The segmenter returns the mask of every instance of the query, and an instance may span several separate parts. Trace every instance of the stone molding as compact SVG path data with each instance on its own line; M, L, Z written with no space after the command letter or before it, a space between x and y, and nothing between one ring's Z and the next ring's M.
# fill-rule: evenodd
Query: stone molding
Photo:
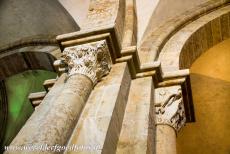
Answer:
M62 57L62 61L68 66L68 75L71 76L77 74L81 74L86 76L91 79L94 85L99 81L100 81L102 77L108 74L111 68L112 62L109 54L109 50L108 48L105 40L101 40L103 41L100 41L79 45L68 47L64 49Z
M113 64L118 63L127 62L132 79L145 77L149 76L153 76L153 82L155 87L164 87L176 85L181 85L185 106L187 122L191 122L195 120L193 112L193 106L192 101L191 90L190 85L189 70L179 70L175 72L168 72L164 73L161 69L160 62L156 60L153 64L141 66L138 55L136 46L131 46L121 49L118 44L119 44L113 27L108 27L104 30L100 29L96 31L89 31L85 32L81 31L68 34L64 34L56 37L59 43L62 50L69 47L83 44L87 44L89 42L94 42L100 40L106 40L107 45L110 53L111 59ZM65 65L66 64L59 60L54 63L54 65L58 73L68 72Z
M173 86L175 87L165 88L160 88L157 90L156 91L156 101L155 105L156 115L156 125L168 125L174 128L176 132L179 132L181 128L185 125L186 121L185 109L184 107L182 93L181 88L178 86Z
M219 43L229 38L230 36L230 30L229 26L230 18L229 20L230 10L230 5L227 5L207 14L188 24L176 32L166 43L162 49L158 60L161 61L162 67L163 72L178 71L176 70L190 68L193 62L202 54L210 48Z
M62 52L65 48L73 46L101 40L106 40L110 54L111 58L113 64L118 63L127 62L132 79L141 78L151 76L153 79L154 86L157 88L172 86L176 85L181 86L185 111L187 122L194 122L195 120L190 82L189 71L188 69L179 70L171 71L170 72L162 70L162 68L160 59L154 58L149 53L148 47L156 43L160 43L159 49L162 49L167 42L157 41L163 37L156 35L157 40L148 42L144 47L146 52L146 57L151 59L150 61L146 61L146 63L142 63L143 54L144 53L140 54L140 50L145 51L141 48L137 49L135 42L130 44L131 40L131 32L135 34L135 28L130 25L126 25L129 20L127 19L135 18L134 13L130 13L128 17L125 13L125 21L121 21L128 27L132 27L126 29L124 28L122 33L116 29L118 25L119 27L119 22L112 23L108 25L104 25L93 29L83 29L77 32L66 34L60 35L56 38L59 43ZM214 12L227 5L226 0L220 3L216 1L212 3L208 3L204 6L200 6L200 9L195 14L191 14L191 12L186 12L186 20L183 20L183 26L187 23L188 19L196 20L198 17L205 16L211 12ZM124 35L126 32L128 40L123 41L129 45L123 45L122 39L118 36ZM174 32L178 31L182 27L178 26ZM170 32L170 36L174 34L168 29ZM66 71L63 67L61 71ZM173 28L174 24L172 24L171 28ZM200 11L201 8L204 11ZM96 10L92 10L93 13ZM214 3L216 5L211 5ZM161 32L163 36L162 30ZM167 37L168 39L171 37ZM155 49L156 48L150 48Z
M165 44L174 34L185 26L189 23L196 20L202 16L206 16L209 12L214 12L220 8L229 5L229 0L211 0L213 1L208 1L193 8L185 12L170 19L166 22L159 26L156 30L151 31L153 30L151 28L146 31L145 32L146 36L141 43L139 48L138 53L140 57L140 61L141 65L145 65L146 64L151 63L159 58L159 54L161 53L162 49L165 45Z

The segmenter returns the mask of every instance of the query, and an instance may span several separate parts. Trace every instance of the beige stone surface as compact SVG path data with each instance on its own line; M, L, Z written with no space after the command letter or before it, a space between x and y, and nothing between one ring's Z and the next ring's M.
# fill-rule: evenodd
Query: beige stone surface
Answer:
M184 127L186 120L184 105L181 87L182 86L175 86L163 87L155 89L154 101L156 113L156 123L155 121L156 127L156 154L176 154L176 134L181 132L179 131Z
M20 131L16 137L10 145L13 146L24 146L22 145L28 146L32 144L34 146L46 145L52 146L57 144L60 145L65 145L75 125L89 95L91 91L93 86L91 81L85 76L79 74L69 77L62 88L62 90L54 96L52 100L48 99L46 103L47 98L45 98L43 102L38 107L38 108ZM51 153L51 151L40 151L37 153ZM29 153L29 151L17 151L17 153ZM6 153L14 153L9 151Z
M128 96L129 89L131 80L127 65L126 63L114 64L109 75L102 80L94 89L89 98L80 118L78 123L75 128L68 144L70 146L74 144L78 146L82 145L94 147L97 145L98 149L91 151L86 149L73 151L66 151L66 153L115 153L117 143L120 132L122 122Z
M155 8L151 15L151 17L148 25L142 37L144 39L148 36L149 32L155 30L161 26L163 24L170 19L175 17L178 15L182 15L187 11L194 8L199 5L208 1L209 0L176 0L178 1L172 0L160 0L159 2L157 1L155 1L155 3L158 2L157 4L157 6L152 5L151 7ZM148 19L146 15L145 15L147 19L146 20ZM167 8L167 12L166 10ZM144 24L143 22L142 24Z
M160 0L136 0L136 8L138 24L138 43L140 42L144 32L149 23L151 17L159 1Z
M162 0L160 1L159 1L153 13L152 14L151 18L147 27L145 30L141 43L143 43L151 37L151 35L160 32L162 36L165 35L165 37L161 40L161 44L167 38L169 34L177 29L183 22L187 22L193 18L194 16L199 15L212 7L214 7L215 9L216 4L218 5L224 1L221 2L217 0L212 1L208 0L191 0L193 1L187 0L179 0L175 1L171 0ZM140 46L145 45L139 43ZM158 45L155 46L159 46L159 43ZM167 9L167 11L164 10ZM152 43L155 44L157 43Z
M66 64L68 67L68 75L71 76L79 74L85 75L87 77L92 81L93 85L93 86L97 84L97 82L101 80L101 78L109 74L111 68L112 62L110 57L109 50L105 39L100 41L92 42L74 46L64 48L63 55L64 60L62 62Z
M221 30L222 38L224 40L228 38L229 38L230 34L229 27L230 26L229 23L230 19L229 21L229 15L227 14L220 17Z
M136 45L137 41L137 20L135 8L135 2L132 0L126 0L125 17L123 35L122 45L122 49L135 45Z
M85 71L85 67L80 71L76 70L87 64L87 61L93 57L87 57L83 62L81 54L75 56L75 60L69 61L69 69L76 68L68 79L65 73L57 81L14 140L10 145L45 145L66 145L81 148L76 151L65 151L65 153L103 153L136 154L143 153L176 154L176 136L175 127L169 124L161 123L155 128L154 90L152 77L143 77L151 72L140 72L151 70L154 75L153 67L157 67L157 76L173 73L179 69L189 68L194 61L209 48L230 37L229 18L230 6L221 7L197 19L193 18L208 10L211 6L203 6L193 9L194 13L187 12L177 18L168 21L168 19L177 15L207 0L180 0L176 1L172 0L94 0L71 0L67 1L59 0L76 21L80 23L83 30L77 35L73 34L66 34L77 40L68 40L69 38L59 38L60 44L67 49L71 45L89 41L97 41L103 37L107 41L109 48L118 53L112 61L121 63L113 64L110 74L109 69L97 79L93 79ZM222 152L227 154L230 141L225 137L230 135L228 107L230 74L229 67L222 66L230 66L229 55L230 48L222 45L217 52L212 52L211 56L203 54L206 58L198 60L193 67L192 82L195 92L194 100L198 102L196 109L198 122L194 124L189 124L187 129L180 131L177 144L179 153L217 153ZM140 61L136 55L136 30L134 26L138 26L138 43L142 43L143 39L149 37L143 46L138 50ZM162 62L163 73L158 75L159 65L154 65L157 59ZM137 72L140 78L131 80L129 69L134 71L133 79ZM134 1L137 5L136 7L138 23L135 23ZM120 54L120 45L126 49L121 51L130 50L124 54ZM60 50L53 50L53 55L62 55ZM71 59L74 55L71 51L65 59ZM158 86L171 81L168 77L168 81L159 81ZM100 72L103 68L91 76L98 77ZM174 74L173 79L182 75ZM175 112L169 112L171 116L175 116ZM166 26L158 27L167 21ZM17 153L27 153L27 151L14 152ZM176 120L184 119L177 116ZM130 58L127 63L123 60ZM173 104L175 109L180 107ZM93 85L100 81L93 89ZM181 96L177 102L181 103ZM80 4L77 10L76 4ZM226 43L230 44L229 39ZM228 1L224 0L218 3ZM81 47L80 51L85 49Z
M12 142L11 145L26 144L22 142L26 142L26 137L30 138L30 136L26 136L26 134L32 134L37 128L39 124L37 121L38 121L43 118L44 118L46 112L51 108L53 103L52 103L56 98L56 97L61 91L64 85L65 80L66 78L66 74L63 74L57 81L54 86L46 96L42 102L36 109L29 119L27 120L26 125L24 125L15 138ZM34 123L30 121L35 121Z
M154 61L158 60L162 61L163 71L176 70L179 64L179 58L177 55L171 56L171 61L169 56L162 56L167 58L164 60L158 57L162 53L166 45L170 52L171 50L176 51L175 54L182 49L187 39L185 39L177 45L178 41L184 37L193 38L190 36L200 28L197 27L201 26L200 29L204 25L208 24L211 21L229 12L229 7L219 7L227 4L228 0L218 1L220 0L215 0L211 1L208 1L197 6L195 4L193 8L188 10L180 15L173 15L170 19L165 21L161 18L158 18L163 21L162 25L160 24L154 27L150 27L153 25L151 21L149 23L150 28L148 28L145 32L144 38L142 38L142 42L137 46L137 49L140 61L140 66L149 65L153 65ZM181 6L186 5L185 3L195 3L192 1L186 1L178 5L176 1L173 5ZM166 6L170 4L165 1L160 1L159 4L164 3L167 5L162 8L167 8L167 12L171 9ZM180 35L175 36L178 32L179 30ZM226 25L222 24L226 30ZM168 46L178 46L173 48ZM182 67L187 67L185 63ZM218 6L220 9L215 10ZM174 38L174 42L170 41ZM208 15L205 15L210 12L212 12ZM198 20L195 20L200 17L202 17ZM199 4L198 0L196 4ZM158 6L157 6L155 11L157 10ZM185 36L184 33L188 33ZM183 59L187 59L184 56ZM189 8L188 6L184 9ZM191 63L187 64L190 65ZM200 33L197 34L200 35ZM185 29L186 26L186 31Z
M177 132L179 132L180 131L182 127L184 127L186 120L184 105L182 91L181 86L171 86L167 87L162 87L155 89L154 100L155 109L156 115L156 120L155 124L158 125L168 125L172 127Z
M178 154L228 154L230 145L230 118L229 120L230 115L229 110L230 106L229 102L230 98L230 55L230 39L229 39L218 44L201 55L193 64L191 68L191 82L195 112L196 119L196 123L188 123L181 131L178 135L177 142L177 148Z
M228 39L220 43L208 50L199 57L194 63L191 68L191 73L199 74L204 76L208 76L214 78L224 80L230 82L230 58L230 39Z
M119 41L114 44L118 43L118 47L120 48L122 43L124 30L124 24L126 16L126 1L124 0L88 0L84 2L80 0L77 0L77 1L85 3L78 6L83 8L84 12L85 13L78 13L83 16L84 16L82 20L81 29L80 31L67 34L63 35L68 36L78 34L91 34L91 36L97 36L98 33L104 34L106 32L112 33L115 32L115 37L113 33L113 39L117 39ZM69 5L72 3L72 4L76 4L78 2L72 2L74 1L67 2L60 0L65 7L74 15L76 11L73 11ZM59 39L61 38L60 35L56 38ZM86 16L85 18L85 14L86 12Z
M121 134L120 135L116 153L119 154L135 154L154 153L155 148L154 143L155 132L154 121L154 117L153 94L153 82L151 77L145 77L147 78L142 78L134 80L132 82L128 101L122 126Z
M225 16L229 16L230 6L226 6L201 17L185 26L171 37L164 46L159 56L159 60L161 61L163 71L167 72L170 71L174 71L180 69L189 68L194 61L204 52L209 48L218 43L224 39L228 38L229 36L228 34L230 30L228 24L229 18ZM227 20L221 20L222 18Z
M221 26L220 22L220 18L218 18L214 19L212 22L211 20L212 35L213 39L213 43L214 45L220 42L221 42L222 38L221 29L220 25Z
M90 0L58 0L68 12L73 18L75 21L80 27L80 29L84 28L82 27L87 17L87 15L89 7Z
M86 18L82 27L82 29L93 29L98 28L102 26L113 25L118 17L119 18L124 18L124 16L119 16L120 13L125 11L124 10L125 5L124 0L118 1L120 0L99 0L101 1L90 0L89 7L87 14L87 18ZM117 23L121 25L118 25L118 26L123 28L123 23ZM118 11L119 9L119 13Z
M156 154L174 154L178 153L176 151L176 133L174 129L174 128L171 127L167 125L157 125L156 128Z

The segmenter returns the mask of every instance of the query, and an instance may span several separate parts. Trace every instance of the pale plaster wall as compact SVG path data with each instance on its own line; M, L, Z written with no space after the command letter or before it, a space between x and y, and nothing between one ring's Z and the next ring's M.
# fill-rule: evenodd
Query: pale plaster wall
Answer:
M193 64L191 68L191 83L193 95L193 99L194 105L195 110L196 122L187 124L178 135L177 142L177 146L178 154L215 154L219 153L221 154L225 154L229 153L230 149L230 118L229 120L230 114L229 110L230 106L230 63L230 39L218 44L201 55Z
M180 14L185 11L190 9L204 2L209 1L207 0L175 0L136 0L136 9L137 17L138 23L137 21L138 32L137 36L138 42L141 42L142 37L146 34L148 33L145 29L151 30L151 31L155 29L161 24L168 20L170 18ZM78 24L81 28L87 16L87 14L89 7L90 0L59 0L59 1L68 12L74 19Z
M138 39L140 43L141 38L146 38L144 37L148 35L148 33L154 30L165 22L171 18L172 18L183 13L184 12L193 8L198 5L208 1L210 0L159 0L152 0L155 2L151 4L148 4L148 7L144 7L144 5L141 9L137 9L137 12L140 11L144 13L136 13L142 17L138 17L138 27L139 25L138 31L139 37L138 35ZM147 22L150 24L146 25L145 25L147 21L146 20L150 20ZM141 21L141 19L145 20L145 21L146 22ZM152 13L150 14L145 14L145 12L148 13ZM148 12L146 11L149 10ZM143 0L139 0L141 1ZM157 3L157 7L156 5Z
M68 12L74 19L78 24L81 28L87 16L88 10L89 8L90 0L58 0ZM143 35L144 31L147 26L151 16L159 0L136 0L136 7L138 22L138 36L141 36ZM142 37L138 37L140 38Z
M138 23L137 28L138 26L138 32L137 37L138 35L138 41L140 40L146 28L147 27L152 14L157 5L159 1L160 0L136 0L136 10Z
M73 18L80 27L82 26L87 16L90 0L58 0L68 12Z
M8 45L6 44L11 44L17 41L36 38L43 39L54 39L58 35L75 31L79 30L79 26L76 23L68 13L62 6L58 1L36 0L38 1L24 0L1 0L0 3L0 47Z

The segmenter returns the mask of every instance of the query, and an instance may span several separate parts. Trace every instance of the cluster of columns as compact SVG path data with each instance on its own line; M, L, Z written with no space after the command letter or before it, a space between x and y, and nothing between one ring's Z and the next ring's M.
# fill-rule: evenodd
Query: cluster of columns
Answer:
M36 109L32 115L14 139L10 145L12 147L20 146L20 147L33 145L34 146L45 145L49 146L62 145L67 145L71 135L73 132L75 127L78 122L80 115L86 103L88 98L94 87L103 77L109 74L112 66L112 61L110 56L108 47L105 40L98 41L74 46L67 47L64 49L62 58L59 62L60 69L66 70L69 72L60 74L59 78L41 103ZM172 86L170 87L164 87L155 89L154 101L155 107L151 106L156 110L155 120L156 128L156 136L152 136L152 138L156 138L156 154L172 154L176 153L176 133L184 126L186 121L182 95L180 86ZM9 149L4 153L29 153L27 149L15 150ZM52 149L39 151L39 147L35 153L53 153Z
M111 61L106 41L102 40L96 42L75 46L65 48L63 52L63 57L61 61L68 66L68 72L61 75L58 80L39 106L36 109L32 115L28 120L14 139L10 145L9 149L4 153L27 153L31 152L30 149L20 149L20 148L32 146L38 148L36 153L53 153L52 149L45 149L39 152L40 145L52 146L57 145L66 145L67 142L77 122L81 112L93 88L96 84L104 76L108 74L111 68Z

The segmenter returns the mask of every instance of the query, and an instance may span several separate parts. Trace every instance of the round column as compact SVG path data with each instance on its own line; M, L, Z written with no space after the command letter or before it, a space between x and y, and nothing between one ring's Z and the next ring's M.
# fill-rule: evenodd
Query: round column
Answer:
M176 134L175 130L171 127L167 125L157 125L156 130L156 154L176 154Z
M50 102L42 102L38 107L38 108L17 135L10 145L10 148L18 147L21 148L26 147L27 149L20 150L10 149L5 153L30 153L32 149L36 146L35 153L51 153L58 152L58 146L62 146L66 144L77 122L83 108L94 86L101 78L109 73L111 66L111 61L106 43L106 41L98 41L96 42L80 45L69 47L64 49L63 53L63 57L62 61L68 66L68 76L65 80L61 91L55 95L52 99L46 99Z
M171 86L173 87L158 88L156 91L155 95L156 123L156 154L176 154L176 135L179 131L185 124L186 120L184 106L180 86Z

